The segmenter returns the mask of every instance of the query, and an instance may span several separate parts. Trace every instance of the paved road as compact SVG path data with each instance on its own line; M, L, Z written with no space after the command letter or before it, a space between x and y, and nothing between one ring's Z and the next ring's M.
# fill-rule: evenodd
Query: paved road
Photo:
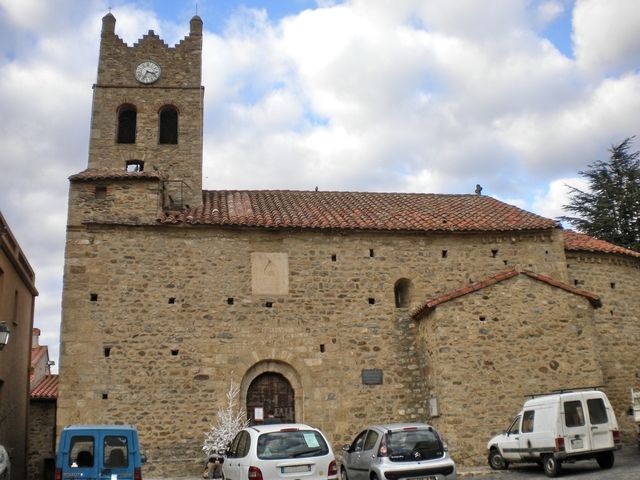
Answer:
M609 470L601 470L595 460L582 461L571 464L563 464L560 478L565 479L588 480L640 480L640 450L636 447L622 447L624 448L616 453L614 467ZM547 478L542 469L534 465L515 465L504 471L496 472L489 469L469 470L461 469L460 476L466 480L472 479L485 480L539 480Z

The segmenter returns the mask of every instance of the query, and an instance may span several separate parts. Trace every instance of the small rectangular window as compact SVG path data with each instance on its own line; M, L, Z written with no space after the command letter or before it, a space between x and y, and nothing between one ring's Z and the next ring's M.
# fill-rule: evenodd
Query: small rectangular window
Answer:
M570 401L564 402L564 406L565 424L568 427L577 427L585 425L585 421L583 409L581 401L577 400L578 401Z
M71 438L69 458L69 467L76 468L89 468L94 466L94 438L91 436L74 436Z
M106 197L107 191L107 187L102 185L99 185L95 187L94 196L95 194L95 199L105 199Z
M588 411L590 419L591 424L603 424L608 422L608 418L606 410L606 407L602 398L596 398L592 399L588 399L587 402Z
M105 436L104 441L103 450L104 468L125 468L129 466L128 443L128 437L121 435L115 436Z
M534 417L535 413L534 409L529 411L525 411L523 415L522 428L522 433L530 433L534 431Z

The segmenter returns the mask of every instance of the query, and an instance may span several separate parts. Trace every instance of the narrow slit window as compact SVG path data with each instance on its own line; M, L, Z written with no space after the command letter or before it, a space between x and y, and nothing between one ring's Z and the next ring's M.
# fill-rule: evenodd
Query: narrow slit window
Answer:
M369 257L373 258L375 255L374 251L373 249L369 249Z
M491 252L492 257L495 258L497 257L498 253L498 249L492 249Z
M412 284L410 280L405 278L397 280L394 286L394 292L395 304L396 308L405 308L409 307L411 299Z
M136 123L137 115L136 108L130 104L125 104L120 107L117 112L117 143L122 144L134 144L136 140Z
M331 257L331 261L334 262L338 261L337 260L337 255L335 254L334 253Z
M178 113L176 108L172 106L165 106L160 110L159 117L159 144L178 144Z
M375 303L375 298L371 297L369 299L368 297L368 302L370 305L374 305Z
M229 297L228 299L227 297L227 304L230 305L234 305L234 299L233 297Z
M104 356L105 358L110 357L111 349L111 347L104 347Z
M102 185L101 187L100 185L95 187L95 191L94 191L96 200L97 199L106 199L107 187Z
M442 250L441 254L442 258L447 258L448 255L448 251L446 250Z

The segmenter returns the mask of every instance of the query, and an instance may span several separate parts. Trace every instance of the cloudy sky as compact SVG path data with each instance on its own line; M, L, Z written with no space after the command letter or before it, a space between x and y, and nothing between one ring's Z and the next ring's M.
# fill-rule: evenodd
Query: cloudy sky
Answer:
M577 172L596 160L608 158L608 147L640 132L640 0L248 0L244 2L227 0L0 0L0 208L35 270L38 292L35 321L57 362L68 177L86 168L92 88L96 75L101 19L110 9L117 19L116 33L131 45L151 28L172 46L189 32L189 19L197 12L205 23L203 81L205 88L204 188L302 189L455 193L472 193L478 182L484 187L483 193L551 218L561 215L566 198L565 184L584 186Z

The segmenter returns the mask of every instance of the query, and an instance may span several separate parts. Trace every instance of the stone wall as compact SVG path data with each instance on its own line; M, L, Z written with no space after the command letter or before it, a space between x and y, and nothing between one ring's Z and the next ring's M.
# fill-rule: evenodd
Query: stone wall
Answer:
M614 408L625 442L633 442L637 436L633 417L627 413L631 405L630 389L640 390L640 357L639 353L640 335L640 260L619 255L603 254L583 252L567 252L568 271L571 284L587 290L596 292L601 296L603 307L596 312L596 326L598 334L597 351L603 369L606 391Z
M450 452L456 461L465 464L483 463L487 442L492 436L505 430L522 405L527 395L538 394L558 389L601 385L603 380L601 369L594 351L595 328L593 308L587 299L522 275L518 276L440 305L419 322L418 341L424 355L430 396L437 401L439 415L430 420L449 441Z
M566 274L563 244L558 232L506 235L432 235L274 231L178 226L137 227L88 225L70 227L67 238L57 427L76 422L132 423L139 428L142 444L149 459L145 471L151 475L200 473L202 435L223 405L230 381L245 385L262 367L275 364L296 389L296 419L323 429L337 450L370 422L428 420L428 410L423 371L415 340L415 323L409 319L408 308L395 308L394 285L400 279L409 279L414 304L517 264L563 280ZM282 253L287 258L288 294L253 294L252 253ZM382 369L382 385L362 385L362 369Z
M42 480L54 477L46 475L52 473L49 469L55 464L55 435L56 413L56 404L55 400L40 400L36 401L32 400L29 409L29 446L27 454L27 474L26 478L29 480Z

